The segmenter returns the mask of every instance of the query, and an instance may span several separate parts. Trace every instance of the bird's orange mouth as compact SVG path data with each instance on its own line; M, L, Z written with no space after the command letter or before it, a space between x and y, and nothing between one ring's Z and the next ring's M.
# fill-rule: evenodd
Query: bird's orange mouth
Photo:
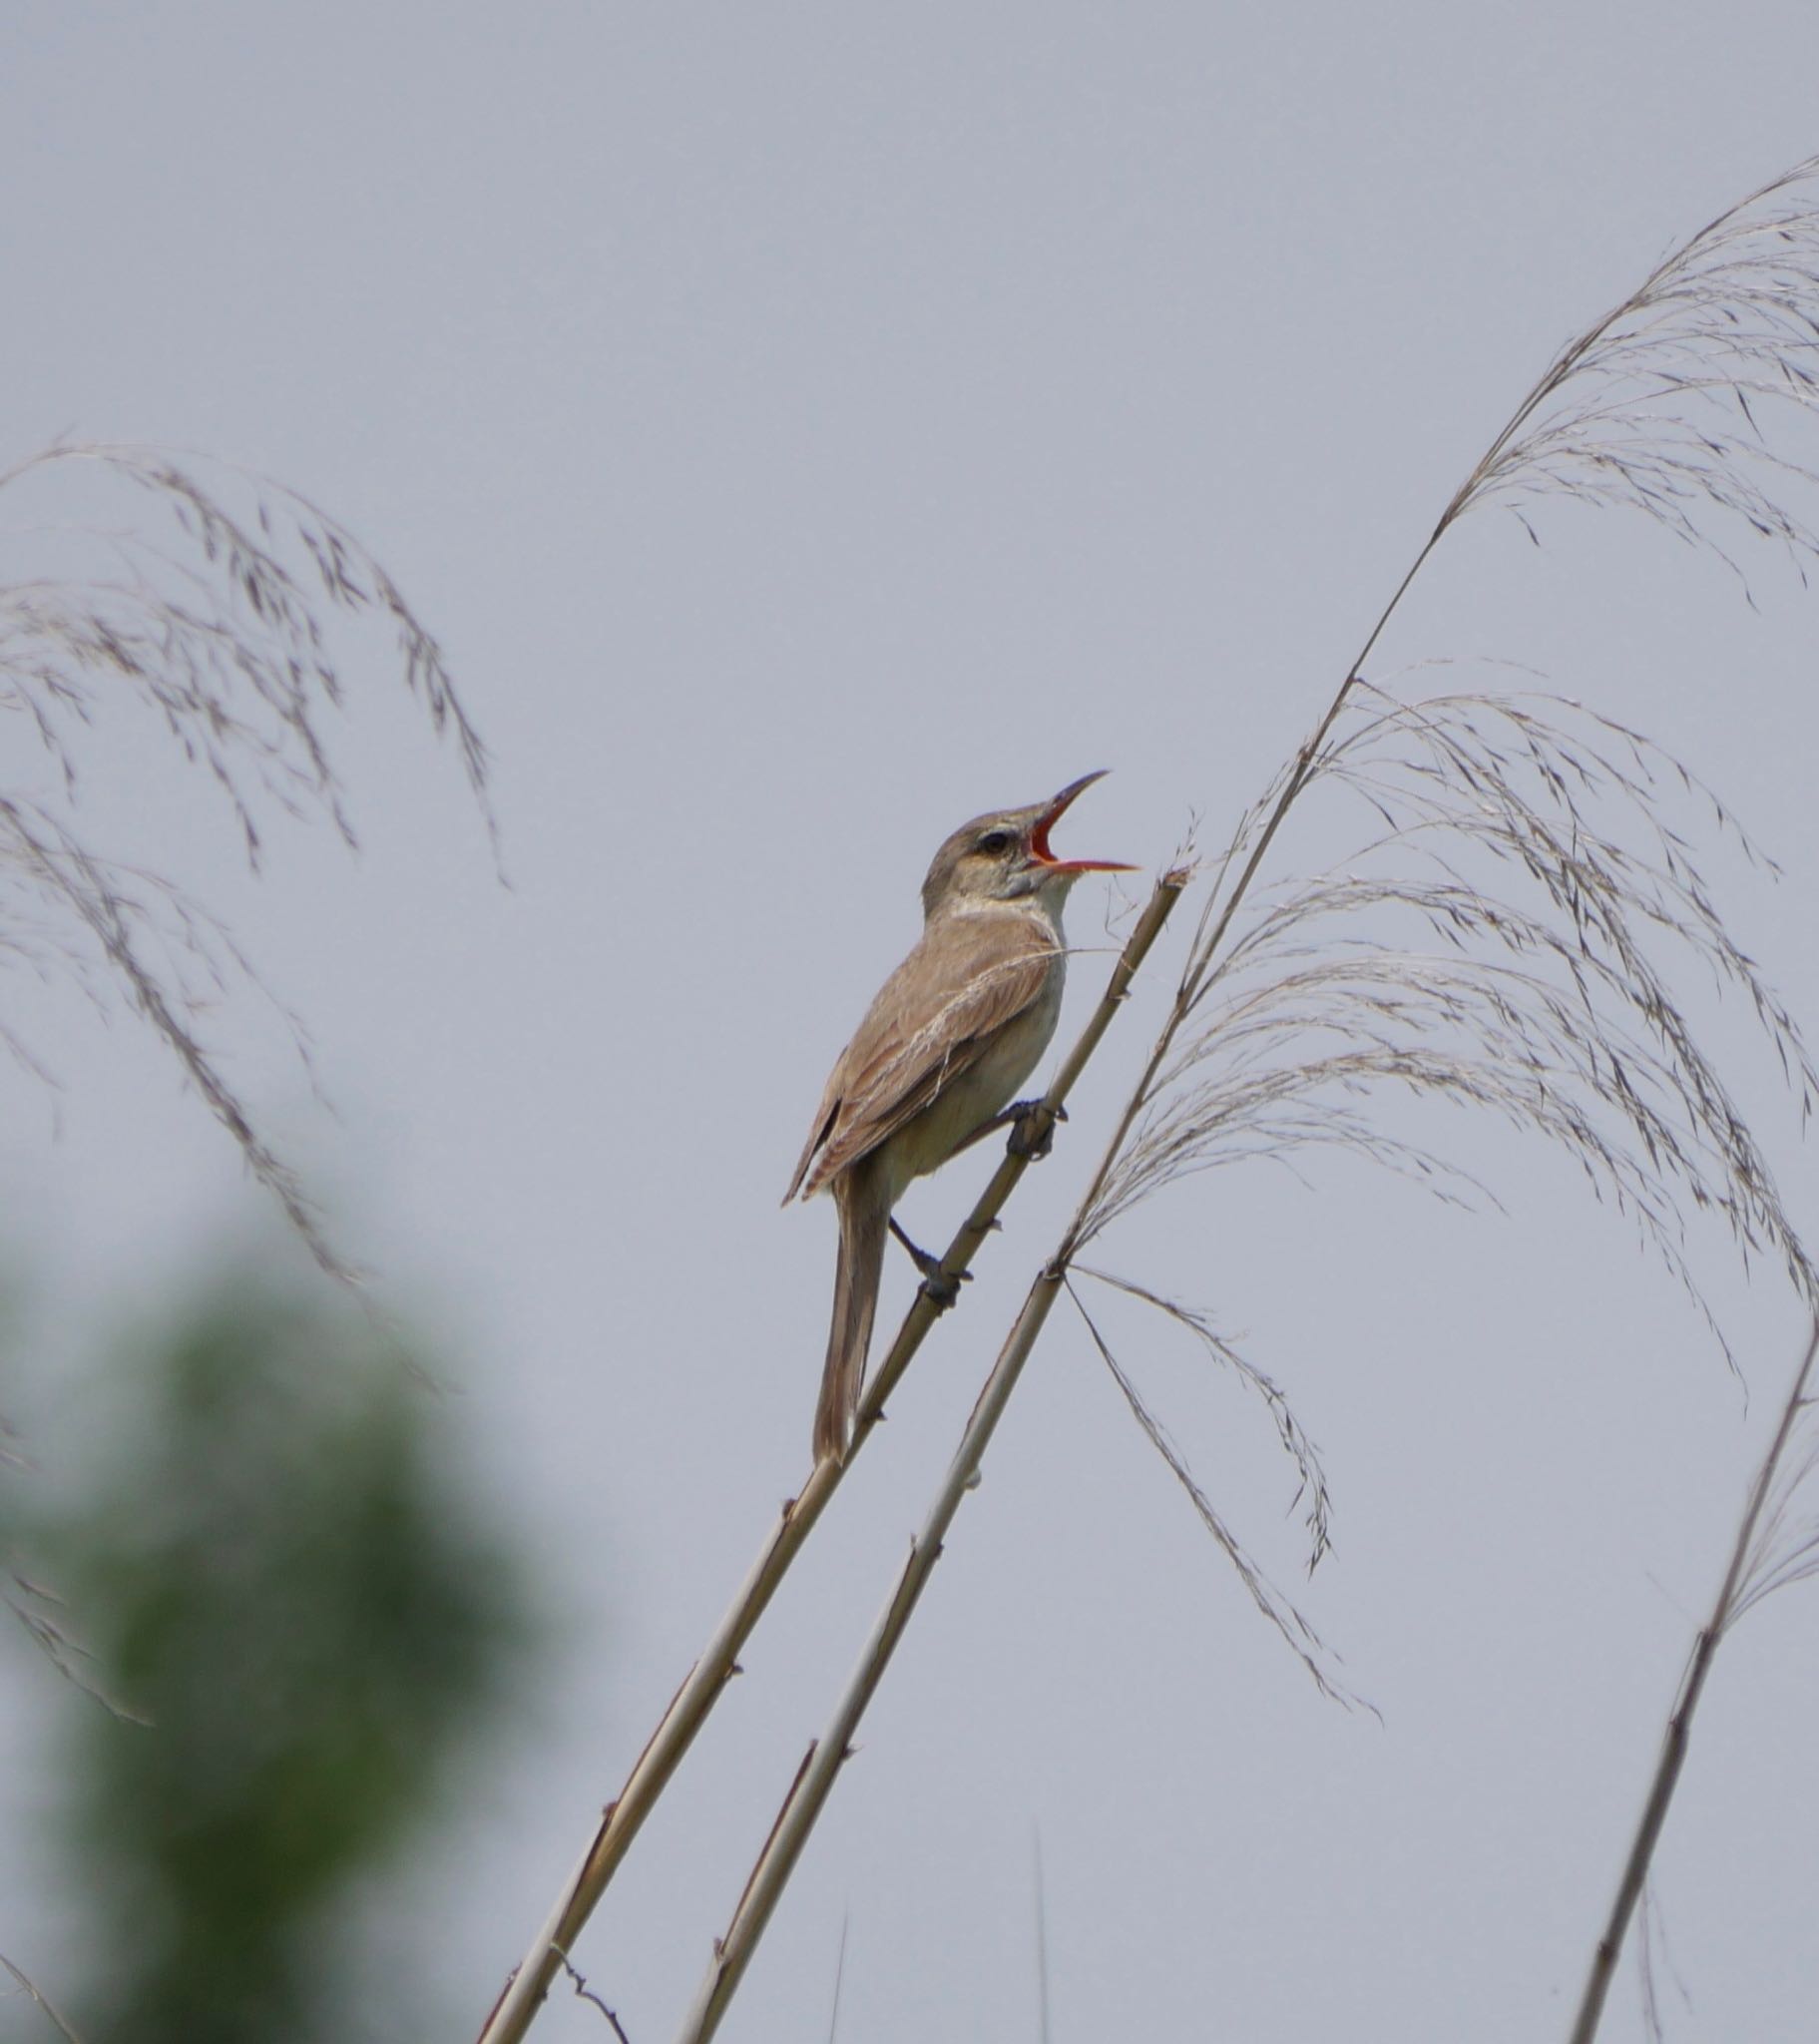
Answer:
M1036 824L1031 839L1031 852L1037 863L1050 873L1072 873L1131 871L1138 869L1127 863L1102 860L1064 860L1056 858L1050 846L1049 837L1051 829L1077 797L1110 769L1099 769L1080 778L1058 793L1049 807Z

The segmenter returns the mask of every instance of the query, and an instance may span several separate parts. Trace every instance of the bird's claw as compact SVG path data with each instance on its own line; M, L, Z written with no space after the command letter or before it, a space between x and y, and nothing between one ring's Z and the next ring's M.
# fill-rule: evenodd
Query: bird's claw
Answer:
M937 1312L945 1311L957 1301L960 1283L972 1280L970 1269L954 1274L947 1273L941 1259L923 1250L911 1240L893 1217L889 1224L891 1231L902 1245L922 1277L921 1293L927 1297Z
M946 1271L941 1260L906 1243L923 1279L920 1290L929 1300L937 1312L944 1311L957 1302L960 1284L972 1280L973 1274L967 1269L951 1275Z
M1068 1119L1065 1107L1049 1107L1041 1098L1014 1103L1003 1115L1013 1129L1007 1145L1009 1154L1029 1162L1044 1160L1051 1153L1056 1123Z
M957 1302L960 1284L972 1280L973 1274L968 1270L948 1275L937 1260L931 1260L931 1267L925 1274L920 1289L921 1295L927 1298L937 1313L947 1310Z

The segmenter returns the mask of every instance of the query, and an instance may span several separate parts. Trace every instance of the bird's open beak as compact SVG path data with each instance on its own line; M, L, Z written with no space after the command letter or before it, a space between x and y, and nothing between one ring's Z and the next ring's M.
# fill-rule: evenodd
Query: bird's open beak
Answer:
M1138 869L1127 863L1099 860L1058 860L1049 845L1049 833L1054 825L1077 797L1110 769L1101 769L1083 776L1059 792L1035 826L1031 840L1031 851L1036 861L1049 872L1082 873L1101 871L1131 871Z

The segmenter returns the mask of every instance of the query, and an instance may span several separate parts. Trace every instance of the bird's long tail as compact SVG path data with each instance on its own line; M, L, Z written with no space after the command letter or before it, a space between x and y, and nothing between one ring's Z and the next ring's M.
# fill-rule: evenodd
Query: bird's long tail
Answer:
M829 1341L814 1425L813 1444L817 1461L828 1456L844 1461L858 1407L880 1282L889 1221L888 1189L867 1159L835 1178L832 1192L838 1215L839 1241Z

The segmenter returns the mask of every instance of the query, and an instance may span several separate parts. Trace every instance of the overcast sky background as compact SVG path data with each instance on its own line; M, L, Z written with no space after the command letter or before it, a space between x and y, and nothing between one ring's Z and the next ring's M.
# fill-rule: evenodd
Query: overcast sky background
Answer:
M400 1962L431 1972L475 2026L740 1574L800 1478L826 1322L833 1218L777 1212L824 1071L882 976L912 941L929 853L960 820L1114 767L1068 820L1077 853L1155 865L1192 817L1216 841L1309 725L1461 477L1553 352L1689 231L1819 143L1819 12L1803 2L1298 8L12 5L0 30L0 462L67 431L212 450L282 477L350 522L440 635L494 756L509 890L439 754L401 700L382 635L347 640L351 806L365 841L280 829L256 888L230 834L145 722L99 737L85 811L105 847L171 870L231 921L273 987L305 1012L337 1119L251 1009L223 1021L235 1071L400 1308L449 1336L485 1478L550 1562L565 1654L536 1722L387 1904ZM1756 1393L1567 1160L1460 1116L1425 1123L1510 1209L1464 1216L1347 1162L1199 1182L1105 1246L1108 1264L1207 1307L1289 1390L1337 1493L1336 1546L1304 1604L1380 1714L1345 1714L1316 1692L1258 1618L1125 1410L1083 1333L1058 1312L724 2035L823 2036L844 1920L843 2037L1037 2037L1032 1837L1040 1829L1055 2038L1564 2035L1699 1616L1802 1321L1772 1272L1746 1285L1714 1230L1693 1249ZM1725 904L1797 1014L1818 1018L1818 601L1766 557L1753 613L1722 568L1638 523L1558 504L1533 547L1513 519L1481 514L1448 538L1371 671L1434 658L1510 660L1687 756L1735 803L1789 877L1778 889L1719 858ZM639 2044L671 2035L803 1748L821 1725L1037 1260L1056 1235L1155 1019L1177 949L1121 1021L577 1954ZM1659 1858L1670 2036L1809 2038L1819 2000L1819 1605L1798 1591L1760 1611L1726 1650ZM54 1009L62 1131L42 1093L11 1074L3 1250L36 1288L48 1332L11 1410L54 1461L58 1346L160 1296L256 1201L234 1154L150 1040ZM1192 1449L1209 1489L1291 1585L1291 1485L1264 1420L1158 1323L1113 1313L1122 1352ZM84 1707L23 1651L6 1671L0 1943L55 1993L81 1976L32 1771L53 1714ZM1713 1016L1791 1202L1819 1230L1812 1153L1729 1011ZM990 1170L984 1155L918 1190L905 1217L941 1241ZM536 2033L551 2044L605 2034L597 2012L559 1995ZM1317 823L1285 835L1274 871L1336 853ZM1102 944L1103 883L1077 890L1071 929ZM1640 2034L1626 1971L1604 2033ZM1069 1031L1103 976L1077 961Z

